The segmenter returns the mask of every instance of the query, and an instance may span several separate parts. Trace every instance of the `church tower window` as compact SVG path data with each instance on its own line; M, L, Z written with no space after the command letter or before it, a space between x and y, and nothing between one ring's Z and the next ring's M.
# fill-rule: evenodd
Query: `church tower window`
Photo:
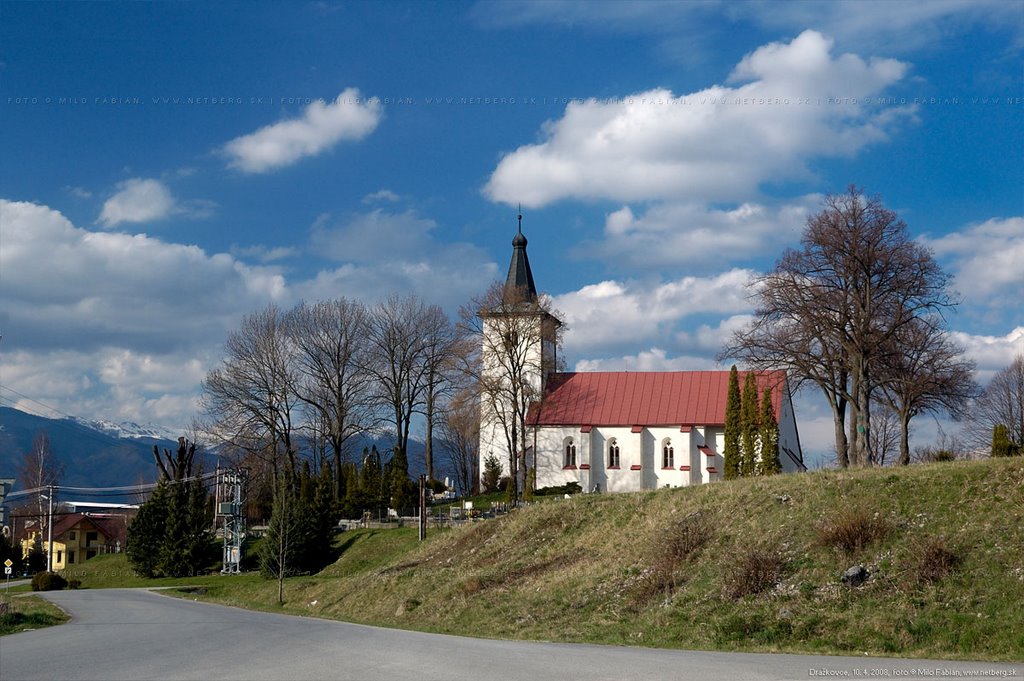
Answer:
M612 469L616 469L620 468L620 450L616 439L613 438L609 443L608 452L608 468Z
M665 440L663 447L663 461L662 468L667 469L674 468L674 449L670 440Z

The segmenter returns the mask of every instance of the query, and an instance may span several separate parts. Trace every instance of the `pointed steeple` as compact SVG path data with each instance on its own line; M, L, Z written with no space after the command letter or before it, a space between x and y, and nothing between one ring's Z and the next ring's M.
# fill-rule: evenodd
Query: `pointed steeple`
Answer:
M537 292L528 259L526 249L528 241L522 231L522 216L521 211L518 216L518 231L512 241L513 252L505 285L505 294L506 298L525 300L529 302L535 302L537 298Z

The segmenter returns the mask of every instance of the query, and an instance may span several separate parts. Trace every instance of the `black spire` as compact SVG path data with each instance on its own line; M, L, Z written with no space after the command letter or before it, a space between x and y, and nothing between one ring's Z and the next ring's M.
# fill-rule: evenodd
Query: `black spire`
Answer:
M513 252L505 285L505 296L509 299L524 299L529 302L535 302L537 298L537 292L534 282L526 251L528 241L522 232L522 216L521 211L518 216L518 231L512 241Z

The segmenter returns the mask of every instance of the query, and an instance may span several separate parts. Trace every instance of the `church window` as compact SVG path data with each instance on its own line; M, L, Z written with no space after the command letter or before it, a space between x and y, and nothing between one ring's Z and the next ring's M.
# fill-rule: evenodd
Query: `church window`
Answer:
M667 469L674 468L674 449L670 440L666 440L663 446L663 463L662 467Z
M576 455L577 453L576 446L573 440L569 439L565 446L564 467L569 468L575 468L577 465L577 459Z
M616 440L612 439L609 443L608 454L608 468L620 468L620 450Z

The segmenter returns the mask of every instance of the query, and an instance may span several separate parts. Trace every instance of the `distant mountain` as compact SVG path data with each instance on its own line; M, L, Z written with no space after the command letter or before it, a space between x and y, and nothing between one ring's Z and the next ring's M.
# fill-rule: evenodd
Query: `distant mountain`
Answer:
M157 427L96 421L92 422L70 418L52 419L29 414L13 408L0 407L0 477L17 478L25 453L29 451L37 433L46 432L56 458L66 466L62 484L79 487L104 487L130 485L156 480L156 471L152 451L153 445L174 450L177 436ZM21 488L20 481L14 491Z

